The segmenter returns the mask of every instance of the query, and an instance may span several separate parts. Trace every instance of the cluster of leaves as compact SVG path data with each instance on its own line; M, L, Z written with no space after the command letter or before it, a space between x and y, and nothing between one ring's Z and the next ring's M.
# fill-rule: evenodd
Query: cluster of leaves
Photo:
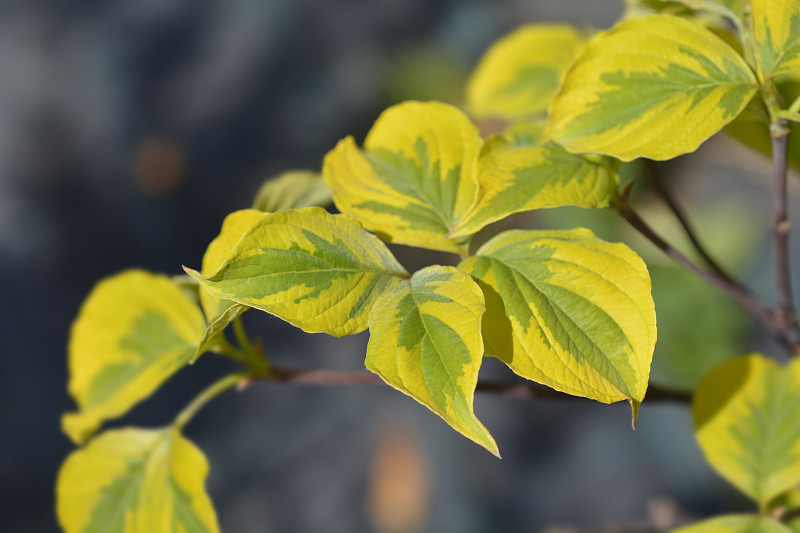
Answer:
M439 102L406 102L389 108L378 118L361 147L348 136L326 155L321 173L294 172L265 184L252 208L230 214L203 257L201 270L185 269L191 280L129 270L99 283L86 300L73 327L69 348L70 390L79 410L63 416L64 431L81 447L66 460L58 478L58 516L65 531L218 531L215 514L203 487L208 466L201 452L181 435L181 429L208 400L242 380L274 378L261 348L245 334L238 316L252 307L274 315L307 332L343 336L370 330L365 365L387 383L426 406L462 434L498 456L496 441L473 413L473 398L483 356L497 357L520 376L566 393L607 403L628 400L635 416L646 392L657 333L649 273L642 259L624 244L604 242L586 229L503 231L472 251L471 238L489 225L518 212L569 205L587 208L620 207L626 201L619 184L619 165L639 157L664 160L692 151L722 127L758 149L786 121L797 121L800 102L784 107L792 76L800 73L800 4L795 0L686 0L679 2L654 0L633 2L624 21L591 37L565 25L527 25L498 42L485 55L467 86L467 108L474 118L501 118L511 123L504 133L484 140L464 111ZM784 369L758 355L725 364L700 385L693 410L700 442L713 466L767 510L800 482L794 408L798 402L796 364ZM120 417L205 351L238 359L247 370L224 378L199 395L166 429L114 429L90 438L105 421ZM457 254L458 265L432 265L411 274L397 262L385 241ZM781 523L757 515L726 517L694 527L699 531L744 531L758 521L767 530L783 531ZM224 334L231 323L237 340L234 346ZM341 215L320 208L332 200ZM736 124L764 118L756 128Z

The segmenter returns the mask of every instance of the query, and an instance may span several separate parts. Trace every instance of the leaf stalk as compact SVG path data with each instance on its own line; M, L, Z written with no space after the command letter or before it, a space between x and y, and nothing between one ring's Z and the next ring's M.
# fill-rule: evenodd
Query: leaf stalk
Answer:
M177 415L172 424L175 429L182 430L205 405L222 393L256 375L252 372L242 372L228 375L213 383L205 389L196 397Z

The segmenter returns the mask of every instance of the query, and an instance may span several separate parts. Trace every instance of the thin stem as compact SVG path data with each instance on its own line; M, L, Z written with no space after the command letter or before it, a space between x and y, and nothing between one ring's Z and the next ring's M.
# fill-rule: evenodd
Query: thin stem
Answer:
M782 119L790 120L791 121L800 123L800 112L794 111L783 110L778 112L778 117Z
M221 330L214 338L213 342L206 349L211 352L226 356L246 366L251 366L251 359L246 352L232 345L225 337L224 333Z
M233 322L234 335L240 347L245 359L245 363L255 371L262 373L267 373L270 367L270 363L264 352L260 341L252 342L244 327L240 315Z
M686 235L689 239L697 252L712 270L730 284L741 288L743 285L726 272L708 252L700 241L698 236L689 220L688 215L682 205L680 205L670 189L667 185L658 167L655 162L648 160L644 160L647 166L657 191L673 212L676 218L683 228Z
M787 182L787 167L788 133L772 135L773 174L773 233L777 298L776 321L791 334L791 341L794 346L800 345L800 329L794 307L791 283L791 276L789 246L789 239L790 223L788 217ZM785 126L785 121L778 121L775 130L780 132Z
M317 370L303 370L280 367L274 367L265 380L281 383L317 386L379 385L385 383L378 375L366 372L348 372ZM477 384L476 391L480 392L520 398L549 398L574 400L579 398L533 382L502 382L481 380ZM650 384L646 397L646 401L670 401L684 403L689 403L691 399L691 394L666 390Z
M735 18L729 19L733 22L739 36L743 51L748 64L752 65L756 64L754 52L753 37L750 28L743 23L738 17L733 17Z
M672 259L697 275L716 288L727 294L741 304L748 313L774 333L782 338L782 332L776 328L771 311L756 301L746 289L725 279L716 273L710 272L700 267L660 237L633 209L624 198L616 201L613 206L628 223Z
M789 105L788 111L794 113L800 113L800 96L798 96L790 106Z
M213 383L205 389L196 397L177 415L172 424L175 429L183 429L202 408L209 402L220 394L253 376L253 372L246 372L228 375Z
M247 334L240 316L233 321L233 327L236 340L240 347L247 352L251 352L254 348Z

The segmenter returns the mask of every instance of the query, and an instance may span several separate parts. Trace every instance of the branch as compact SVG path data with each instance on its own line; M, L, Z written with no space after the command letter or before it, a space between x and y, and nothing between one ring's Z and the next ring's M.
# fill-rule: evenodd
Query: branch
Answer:
M789 239L790 223L788 219L787 180L787 160L788 140L789 136L785 121L778 121L772 137L773 183L773 233L777 298L778 305L775 315L776 322L786 330L788 339L796 352L800 341L800 330L793 302L793 295L791 287L791 276L789 246Z
M685 233L698 253L712 270L731 285L737 286L743 288L742 284L737 281L722 268L710 255L700 241L698 236L689 220L687 213L679 203L666 183L656 163L651 160L645 159L644 161L652 178L655 187L658 193L673 212L675 216L683 228Z
M621 198L615 202L614 207L629 224L672 259L697 275L716 288L727 294L738 302L758 321L773 331L774 323L772 312L754 299L746 289L714 273L708 271L700 267L687 257L673 247L662 238L634 211L625 198Z
M794 354L800 352L800 328L793 310L791 315L785 315L792 318L791 322L781 317L779 312L774 311L758 302L747 289L724 278L713 272L708 271L700 267L660 237L633 209L627 202L626 194L614 202L613 206L629 224L668 256L738 302L752 317L769 331Z
M367 372L350 372L319 370L304 370L273 366L270 374L262 379L269 381L280 383L321 386L374 385L381 385L385 383L378 375ZM479 381L475 390L479 392L518 398L540 398L570 400L583 400L583 398L573 396L534 382L517 382ZM669 391L650 384L644 401L663 401L683 403L689 403L692 396L688 393Z

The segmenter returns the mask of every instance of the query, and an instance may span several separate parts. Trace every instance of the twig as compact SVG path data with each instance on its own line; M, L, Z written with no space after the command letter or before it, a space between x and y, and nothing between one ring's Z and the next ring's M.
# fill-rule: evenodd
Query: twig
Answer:
M727 294L738 302L758 321L774 332L775 325L772 312L754 299L746 289L700 267L660 237L633 209L624 197L614 203L614 207L629 224L668 256L709 283L713 286Z
M273 366L270 375L264 378L268 381L295 384L319 386L377 385L385 383L378 375L366 372L350 372L319 370L300 370ZM513 382L479 381L476 388L478 392L521 398L539 398L576 400L581 398L567 394L534 382ZM687 393L670 391L650 384L644 401L665 401L683 403L690 403L691 395Z
M773 234L775 261L777 300L778 306L775 313L775 320L787 333L788 339L797 352L797 347L800 343L800 329L794 307L791 285L791 277L789 247L789 239L790 223L788 219L787 180L787 160L788 140L789 136L785 121L778 121L772 137L773 181Z
M213 383L199 394L198 396L177 415L172 424L175 428L180 430L184 428L205 405L220 394L234 387L245 380L251 378L253 374L249 372L230 374Z
M743 288L743 285L726 272L710 255L700 241L698 236L689 220L688 215L682 205L680 205L670 189L667 185L656 163L650 160L644 159L645 163L652 178L655 187L658 193L673 212L675 216L683 228L685 233L697 252L711 269L730 284Z

